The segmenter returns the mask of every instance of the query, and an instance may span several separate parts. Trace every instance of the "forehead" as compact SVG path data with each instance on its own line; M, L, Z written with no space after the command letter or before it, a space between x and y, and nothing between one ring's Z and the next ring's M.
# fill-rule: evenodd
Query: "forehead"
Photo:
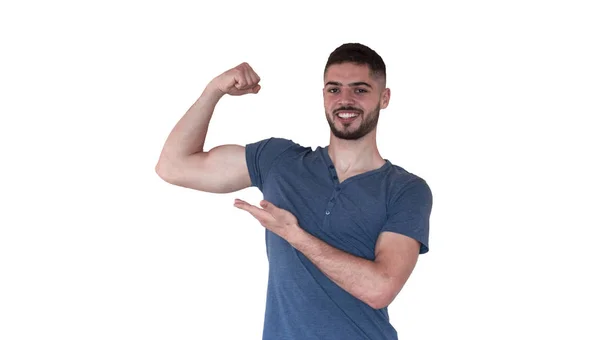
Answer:
M361 64L347 63L340 64L336 64L330 65L325 74L324 78L325 82L332 81L344 83L355 82L359 81L364 82L373 83L374 81L370 74L370 70L368 65Z

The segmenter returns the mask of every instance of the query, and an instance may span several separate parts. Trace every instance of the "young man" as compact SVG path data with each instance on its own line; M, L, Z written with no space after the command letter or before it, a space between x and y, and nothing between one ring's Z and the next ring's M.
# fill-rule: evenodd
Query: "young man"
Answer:
M284 138L274 137L246 145L222 145L205 152L204 143L210 118L219 99L226 94L234 96L260 92L259 77L248 64L244 63L214 78L206 87L203 93L176 125L167 139L156 168L160 177L171 184L208 192L233 192L252 186L259 188L265 197L258 207L237 199L233 206L246 211L265 227L269 272L263 339L379 339L397 339L396 331L389 321L387 307L396 297L414 269L419 255L428 252L429 220L432 207L432 193L424 180L385 159L379 154L376 143L376 129L380 110L388 107L390 91L386 86L386 69L383 60L375 51L361 44L349 43L340 46L331 53L325 67L323 96L326 118L331 130L329 146L311 149Z

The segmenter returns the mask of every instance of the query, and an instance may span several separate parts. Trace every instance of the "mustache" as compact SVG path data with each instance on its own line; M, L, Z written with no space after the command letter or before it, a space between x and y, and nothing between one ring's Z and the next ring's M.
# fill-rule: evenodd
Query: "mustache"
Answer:
M362 114L363 112L361 109L350 106L345 106L335 109L333 113L335 114L341 111L353 111Z

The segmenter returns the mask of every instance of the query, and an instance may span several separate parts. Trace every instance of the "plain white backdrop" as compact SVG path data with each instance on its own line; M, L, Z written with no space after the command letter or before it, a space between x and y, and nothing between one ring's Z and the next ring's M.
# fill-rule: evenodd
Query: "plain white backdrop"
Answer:
M0 339L261 339L267 269L263 228L249 215L233 207L236 196L256 203L262 198L257 188L220 196L176 187L162 181L153 170L167 134L212 78L246 60L262 78L260 95L224 98L217 107L206 141L207 149L225 143L245 144L276 135L312 147L328 145L329 132L322 104L322 70L330 52L344 42L361 42L377 50L387 63L391 102L382 112L378 130L378 143L382 156L428 180L434 195L429 253L421 257L407 285L388 309L401 339L599 339L598 214L600 184L598 178L600 67L598 8L593 1L434 1L408 2L376 1L321 3L243 1L4 2L0 7L1 64L0 127Z

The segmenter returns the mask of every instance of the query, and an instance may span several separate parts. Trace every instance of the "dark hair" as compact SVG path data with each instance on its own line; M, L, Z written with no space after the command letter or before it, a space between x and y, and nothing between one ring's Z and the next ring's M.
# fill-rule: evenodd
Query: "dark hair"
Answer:
M360 43L345 43L336 48L329 56L325 67L324 74L332 64L340 64L346 62L350 62L358 64L364 64L368 65L373 76L377 77L381 76L385 81L386 75L386 67L384 62L380 55L372 49Z

